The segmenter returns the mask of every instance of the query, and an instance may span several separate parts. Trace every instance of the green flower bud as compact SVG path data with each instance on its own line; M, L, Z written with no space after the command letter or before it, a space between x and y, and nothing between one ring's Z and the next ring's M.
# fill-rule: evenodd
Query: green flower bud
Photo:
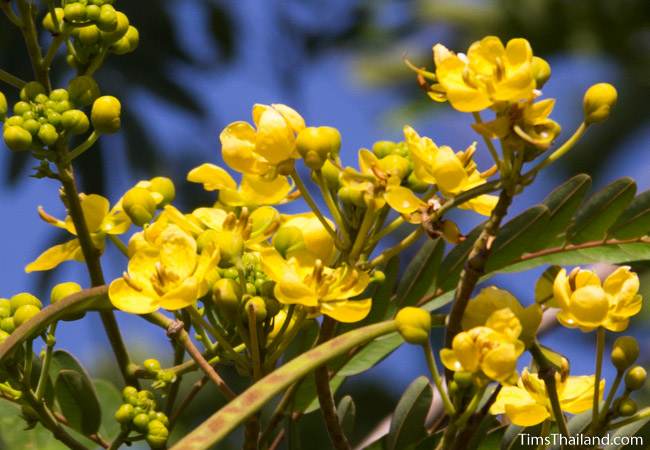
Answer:
M21 325L29 320L40 312L40 308L33 305L24 305L19 307L14 314L14 323L16 327Z
M0 90L0 121L4 121L6 119L6 115L8 111L8 106L6 98L4 94Z
M0 319L3 318L10 317L11 315L11 304L9 299L1 298L0 299Z
M338 192L338 196L342 202L359 207L364 207L365 203L363 193L359 190L351 188L347 186L342 186Z
M1 329L0 330L0 344L1 344L11 335L5 331Z
M305 159L307 166L314 170L320 169L329 156L337 154L341 145L341 137L339 131L332 127L323 126L321 127L308 127L300 131L296 139L296 147L301 156Z
M126 192L123 198L123 207L125 212L129 217L133 223L139 226L143 226L152 220L156 210L156 203L152 195L147 189L135 187Z
M135 396L137 396L138 392L138 391L135 387L131 386L126 386L122 391L122 395L125 400L130 397Z
M15 329L16 328L13 317L8 317L0 320L0 329L8 333L12 333Z
M285 259L289 253L304 248L305 244L302 232L298 227L288 226L281 226L273 237L273 244L276 249Z
M32 111L32 107L30 103L25 101L19 101L14 105L13 110L15 115L22 116L27 113Z
M148 359L143 362L143 365L146 371L151 373L155 373L159 371L161 369L161 365L159 361L155 359Z
M406 183L409 188L415 192L419 193L423 193L429 188L428 184L420 180L416 177L415 172L411 172L407 178L407 183Z
M532 72L536 82L536 88L541 89L551 76L551 67L547 61L537 56L533 56L532 63Z
M399 156L400 155L391 154L379 160L378 167L383 171L392 175L396 176L400 179L405 178L409 174L411 170L409 162L406 158Z
M55 127L48 123L42 125L39 129L38 136L41 141L44 145L50 146L54 145L57 141L59 137Z
M122 404L115 413L114 417L117 422L123 424L127 424L133 419L135 414L134 410L134 406L130 404Z
M431 327L431 317L429 313L421 308L413 307L405 307L398 312L395 318L397 329L407 343L424 345L428 340Z
M58 33L59 31L55 25L52 14L48 12L43 19L42 22L43 27L52 33ZM60 27L64 24L63 20L64 20L64 8L55 8L54 13L55 11L56 22Z
M627 389L632 390L637 390L642 388L645 383L647 376L646 370L640 366L635 366L630 369L625 376L625 382Z
M50 300L52 304L54 304L60 301L69 296L81 291L82 287L78 283L72 282L64 282L58 284L51 289Z
M32 119L28 119L23 122L22 128L28 132L33 136L35 136L38 132L40 128L41 124L38 120Z
M100 6L93 4L91 4L86 6L86 13L88 20L92 21L96 21L98 20L100 16L101 10ZM110 31L112 30L108 30L106 31Z
M253 296L245 303L244 319L246 323L248 319L248 312L250 308L254 308L253 309L255 316L257 322L262 322L266 319L267 315L266 304L263 298L259 296Z
M99 12L99 16L96 21L96 24L99 29L104 32L114 32L118 26L118 17L117 12L113 6L109 4L105 4L100 7Z
M341 170L337 167L329 160L326 160L321 169L325 181L328 188L334 190L338 190L340 186L340 181L339 177L341 172Z
M40 93L36 95L33 100L35 103L42 104L46 104L49 100L49 96L44 93Z
M613 364L620 372L630 367L635 362L639 355L639 347L635 338L630 336L623 336L618 338L617 338L612 347L611 358Z
M48 111L46 115L47 117L47 122L57 128L61 125L62 117L62 115L54 111Z
M467 388L472 386L473 382L473 375L471 372L463 371L454 372L454 380L460 388Z
M126 34L120 39L112 45L111 44L110 50L114 53L118 55L122 55L133 52L137 49L139 42L139 31L134 26L129 26Z
M9 127L10 126L17 126L22 127L23 124L25 119L23 119L23 117L14 115L6 119L6 120L3 126L3 130Z
M242 295L240 284L229 278L221 278L212 286L213 298L218 310L225 318L231 321L234 321L239 311L240 300Z
M160 421L166 428L169 424L169 420L167 416L162 412L157 412L155 413L156 417L156 420Z
M392 153L395 148L397 144L391 141L378 141L373 144L372 149L373 153L380 159L385 157Z
M629 398L626 398L619 403L618 408L618 412L621 416L625 417L634 415L637 411L638 407L635 401Z
M166 177L155 177L150 180L151 185L150 190L159 194L163 197L162 202L158 205L161 207L166 205L170 203L174 200L176 195L174 183L173 184L172 180Z
M162 382L167 383L171 383L175 381L176 380L176 376L174 372L169 370L159 370L157 374L156 379Z
M608 83L599 83L590 87L586 92L584 96L583 105L585 120L585 124L590 124L600 122L605 120L609 117L611 108L614 106L617 100L617 92L614 86Z
M67 111L72 109L72 105L70 101L66 100L62 101L60 101L56 103L53 109L57 112L61 114L62 114Z
M71 80L68 85L69 99L74 105L81 107L87 106L93 103L100 95L100 90L98 85L92 77L88 76L80 76Z
M93 25L90 25L85 27L78 29L77 33L77 37L82 44L88 47L94 46L94 45L99 43L102 37L101 32L97 26Z
M24 305L32 305L38 307L39 309L42 308L42 304L40 300L32 294L23 292L25 293L20 293L15 295L11 297L10 301L12 312L14 315L18 308Z
M106 133L108 134L117 132L120 128L121 122L120 118L121 114L121 105L118 99L112 96L104 96L97 99L93 104L91 115L91 120L96 131L100 133Z
M153 420L148 423L147 430L146 440L149 445L154 449L156 449L164 447L169 436L169 432L165 425L161 421L157 420Z
M385 281L386 277L385 273L383 271L379 270L375 270L372 274L372 282L382 283Z
M117 17L117 24L114 30L115 31L105 32L102 31L102 39L104 43L110 45L122 38L127 32L129 27L129 21L127 16L121 12L117 11L116 13Z
M63 89L59 88L61 89L56 89L51 92L49 96L49 99L54 101L56 102L65 101L69 100L69 95L67 89Z
M147 430L147 426L150 420L148 414L144 413L139 413L133 418L132 422L136 429L143 432Z
M72 109L73 110L65 111L61 116L61 124L63 128L74 134L82 134L86 132L89 127L89 120L87 116L84 112L80 110Z
M28 131L21 127L17 126L10 126L4 129L3 136L4 141L8 148L13 151L24 151L29 149L32 143L32 135Z
M64 6L64 16L66 21L75 22L82 21L86 19L86 7L82 4L78 2L73 3L69 3Z

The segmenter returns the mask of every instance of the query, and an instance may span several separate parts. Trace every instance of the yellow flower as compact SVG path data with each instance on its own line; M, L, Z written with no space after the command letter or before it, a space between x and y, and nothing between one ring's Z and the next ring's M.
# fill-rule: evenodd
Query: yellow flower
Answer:
M469 301L461 322L463 330L468 330L475 327L484 326L493 312L506 308L510 310L517 318L521 324L522 330L519 339L526 343L530 343L534 338L542 317L541 307L537 303L524 308L514 296L507 291L492 286L481 290L478 295Z
M324 314L340 322L356 322L362 320L369 313L371 306L371 298L350 300L363 293L371 279L367 273L345 265L333 269L325 266L318 259L312 267L302 265L294 258L286 260L273 248L265 248L260 250L263 270L275 283L274 294L279 303L300 305L307 308L312 315Z
M512 39L504 46L498 37L488 36L470 46L467 55L454 53L440 44L434 46L433 53L436 70L437 84L432 87L434 94L432 98L439 100L446 97L454 108L463 112L476 112L490 107L499 102L516 102L529 99L535 96L536 81L533 66L533 54L529 43L524 38Z
M250 206L271 205L285 203L292 199L291 192L293 187L289 182L287 177L280 175L270 180L258 175L244 174L239 187L234 179L222 168L212 164L206 163L188 172L187 181L203 184L204 189L208 191L219 191L219 202L231 207L244 206Z
M554 420L544 381L539 378L537 374L531 373L524 369L516 385L512 386L504 386L499 393L495 402L490 409L490 413L494 415L505 414L513 424L526 427L538 424L548 419ZM569 376L563 381L558 373L556 375L558 396L562 410L572 414L578 414L592 408L595 376ZM605 380L601 380L599 392L601 397L605 389Z
M260 175L274 179L277 166L286 161L300 158L296 148L296 136L305 126L304 119L293 109L285 105L279 104L267 105L255 104L252 113L255 128L247 122L240 121L229 124L221 133L222 155L225 162L233 169L243 174Z
M129 261L127 270L122 277L115 280L109 285L109 296L112 303L117 309L136 314L147 314L162 308L169 310L178 310L193 304L196 300L206 294L208 287L205 277L207 271L218 263L220 255L218 246L207 246L198 254L197 244L193 237L173 223L165 223L163 227L152 226L141 232L142 240Z
M328 265L333 262L336 250L333 239L313 212L284 216L280 227L273 237L273 244L286 259L294 258L302 265L313 266L316 260L321 260L323 264ZM326 218L333 230L336 225Z
M629 322L629 318L635 315L642 309L642 297L638 294L639 286L638 275L630 271L630 267L624 266L619 268L609 275L602 284L600 278L592 271L576 268L567 276L566 270L562 269L556 277L553 286L554 298L550 306L555 306L561 309L557 316L558 320L565 326L571 328L577 327L586 332L602 326L608 330L618 332L625 330Z
M484 326L478 326L459 333L453 339L451 349L446 348L441 350L440 354L442 362L447 369L454 371L464 371L474 373L481 373L490 379L502 382L508 382L516 376L516 362L525 349L523 342L518 339L522 329L519 320L509 308L504 308L493 312L487 320Z
M80 199L82 211L94 244L99 251L103 251L105 244L105 238L107 234L118 235L125 233L132 223L123 210L121 199L111 210L109 202L106 198L95 194L88 195L80 194ZM63 262L71 260L80 261L84 260L79 240L76 238L62 244L56 245L48 249L26 266L25 272L43 271L53 269ZM39 207L39 216L47 223L66 230L71 234L77 236L76 230L71 217L67 216L64 220L60 220L46 213L43 209Z
M463 152L454 153L452 149L446 146L438 147L429 137L420 137L412 127L406 125L404 133L413 162L413 168L415 175L419 180L436 186L444 197L453 197L465 191L485 183L485 179L480 174L471 158L475 150L474 144ZM466 209L471 209L480 214L489 216L497 201L497 197L490 195L482 195L463 203L460 207Z

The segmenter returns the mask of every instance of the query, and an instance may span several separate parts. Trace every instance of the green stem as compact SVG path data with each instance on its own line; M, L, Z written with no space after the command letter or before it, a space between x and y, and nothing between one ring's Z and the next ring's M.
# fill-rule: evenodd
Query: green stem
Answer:
M167 397L165 404L165 413L169 416L171 413L179 391L182 379L182 375L176 374L176 378L171 385L168 392ZM174 367L182 364L185 352L183 347L177 343L173 343L174 351Z
M474 413L480 404L482 398L484 393L487 386L482 386L484 387L479 388L472 398L470 402L463 412L456 421L456 426L461 428L466 424L469 419Z
M350 243L350 237L347 230L345 221L343 218L340 208L334 199L321 170L317 170L315 171L322 196L340 231L343 239L344 246L347 247Z
M604 405L602 410L598 418L597 423L596 430L605 424L609 410L618 389L622 380L623 380L625 371L619 370L617 373L613 383L610 389Z
M585 133L587 129L587 126L583 121L571 137L545 159L532 168L524 177L527 178L536 174L541 170L556 161L570 150L573 148L573 147Z
M286 414L286 410L293 400L293 397L301 384L302 380L300 380L289 387L289 388L282 397L274 410L266 428L263 432L260 439L260 444L264 445L270 438L275 429L282 421Z
M31 385L32 381L31 377L33 365L33 339L29 339L26 344L25 349L24 379L25 385L27 389L31 389Z
M595 375L594 390L592 410L592 422L591 431L595 432L599 424L599 414L600 392L600 382L602 371L602 366L605 342L605 330L603 327L599 327L596 332L596 360Z
M455 409L449 397L447 392L443 387L442 381L437 366L430 341L428 339L423 348L428 365L435 385L439 392L446 413L451 416L455 414Z
M206 385L209 380L208 376L203 376L202 378L195 382L190 390L186 396L182 401L176 410L170 418L169 423L170 421L169 430L171 431L182 413L198 394L202 388Z
M47 333L47 339L45 353L44 355L36 391L35 396L38 401L41 401L45 392L47 378L52 358L53 350L55 343L54 337L56 330L56 323L53 323L50 327Z
M111 234L106 234L109 239L118 249L124 256L129 257L128 247L115 235Z
M37 81L41 83L50 93L51 89L51 83L49 77L49 67L43 65L43 60L40 46L38 41L38 37L34 20L34 15L32 11L33 4L25 0L18 0L18 6L20 13L21 24L20 29L23 36L34 73Z
M501 167L501 161L498 153L492 141L487 137L481 134L488 149L492 157L497 165L497 167ZM477 124L482 124L483 122L479 112L472 112L473 116Z
M10 21L16 26L20 28L22 27L22 20L16 15L11 6L11 1L4 0L4 1L0 0L0 10L2 10Z
M128 436L130 431L129 429L123 429L125 430L121 430L121 431L111 443L108 449L109 450L118 450L120 446L124 443Z
M390 248L385 250L380 254L376 257L367 263L367 268L373 268L386 262L396 255L402 252L403 250L412 245L420 238L423 233L424 229L422 227L418 227L417 229L412 232L396 245Z
M645 419L650 418L650 407L646 407L635 414L625 419L614 422L608 425L606 429L607 431L619 428L633 423Z
M220 347L222 347L225 352L234 359L239 360L239 362L247 364L246 360L228 341L226 337L218 328L213 326L203 318L195 306L192 306L187 308L192 320L210 333Z
M551 427L552 425L550 420L545 420L542 425L542 427L540 431L540 437L545 438L550 435ZM543 442L537 446L536 450L543 450L547 447L546 446Z
M67 33L62 33L55 35L42 62L42 66L49 68L51 65L57 52L61 45L67 38Z
M368 242L367 248L373 247L375 245L382 239L391 233L399 228L405 221L401 215L395 219L373 236Z
M0 80L18 89L22 89L26 82L23 80L17 77L2 69L0 69Z
M246 308L247 309L248 325L251 346L250 351L252 361L253 375L253 379L256 381L262 377L262 360L260 352L260 345L258 333L258 327L255 307L253 303L249 302Z
M355 264L367 242L368 233L373 225L375 218L375 208L370 204L365 210L362 222L358 231L357 231L353 246L349 253L348 260L351 264Z
M66 161L69 162L73 161L75 159L93 146L96 142L100 136L96 131L92 131L92 132L85 141L78 146L74 149L67 153L66 157Z

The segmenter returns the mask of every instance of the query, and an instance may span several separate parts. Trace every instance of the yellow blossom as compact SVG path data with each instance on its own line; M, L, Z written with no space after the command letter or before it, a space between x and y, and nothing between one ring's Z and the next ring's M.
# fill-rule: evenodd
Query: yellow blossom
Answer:
M519 320L509 308L505 308L492 312L484 326L478 326L459 333L453 339L451 349L446 348L441 350L440 354L442 362L447 369L454 371L462 371L474 373L481 373L490 379L502 382L508 382L516 376L516 362L525 349L523 342L518 339L522 329Z
M106 235L119 235L125 233L132 223L123 210L121 199L111 210L108 199L96 194L87 195L80 194L80 202L84 217L94 245L101 252L104 248ZM28 264L25 269L26 272L43 271L53 269L63 262L71 260L82 261L84 260L79 239L75 238L67 242L51 247L44 252L34 261ZM67 216L64 220L60 220L46 213L43 209L39 208L39 216L47 223L66 230L75 237L77 233L71 217Z
M436 100L448 99L454 108L463 112L476 112L490 107L499 102L516 102L529 99L535 96L536 84L532 50L527 40L519 38L510 40L505 47L498 37L489 36L472 44L466 54L457 54L438 44L433 47L433 54L436 67L435 73L437 82L432 88L432 98Z
M554 420L551 406L544 381L540 379L536 373L529 373L527 369L524 369L516 385L503 387L499 393L495 402L490 409L490 413L494 415L505 414L513 424L524 427L533 426L549 419ZM579 414L592 408L595 376L570 376L563 380L560 375L556 374L557 391L560 404L562 410L572 414ZM601 398L605 388L605 380L601 380L599 391Z
M276 169L281 163L301 157L296 150L296 136L305 126L304 119L294 110L286 105L278 104L269 105L255 104L252 113L255 128L247 122L240 121L229 124L221 133L222 155L225 162L233 169L243 174L260 175L269 178L274 178L277 173Z
M128 261L128 269L121 278L114 280L109 287L109 296L112 303L117 309L136 314L147 314L162 308L169 310L178 310L193 304L196 300L206 294L208 287L205 277L207 271L218 263L220 254L217 246L206 246L199 254L195 239L174 223L165 223L160 226L153 225L137 235L141 235L140 244Z
M553 286L554 298L551 305L561 309L557 316L558 320L565 326L571 328L577 327L586 332L602 326L608 330L618 332L625 330L629 322L629 318L635 315L642 309L642 297L638 294L639 286L639 280L637 274L631 271L629 266L623 266L614 271L602 283L598 275L591 271L576 268L567 276L566 270L562 269L556 277Z
M187 181L203 184L204 189L208 191L219 191L219 201L225 205L233 207L242 206L250 206L271 205L284 203L291 199L290 194L293 188L286 176L278 176L269 180L258 175L244 174L239 187L233 178L222 168L212 164L206 163L191 170L187 176Z
M300 264L304 265L313 266L316 260L321 260L323 264L328 265L333 262L336 251L333 239L313 212L284 216L281 224L273 239L273 243L276 248L284 247L284 252L280 251L286 259L296 258ZM335 229L334 223L328 219L326 219L332 228Z
M340 322L356 322L366 317L371 307L371 298L350 300L363 293L370 281L370 277L366 272L344 265L334 268L325 267L318 259L312 267L302 265L294 258L286 260L273 248L265 248L260 250L263 271L275 282L274 293L277 300L284 304L294 304L303 306L313 315L324 314Z

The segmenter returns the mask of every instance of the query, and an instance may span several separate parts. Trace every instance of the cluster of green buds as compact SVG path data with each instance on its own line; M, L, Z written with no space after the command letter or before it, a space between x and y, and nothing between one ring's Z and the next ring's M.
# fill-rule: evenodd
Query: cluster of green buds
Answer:
M337 157L341 146L341 135L337 129L329 126L323 126L319 127L308 127L299 132L296 138L296 147L307 166L313 170L321 169L327 160Z
M614 414L622 416L630 416L636 413L638 408L636 402L629 397L632 392L641 389L644 385L647 378L646 370L642 366L634 365L640 353L638 342L634 337L628 336L623 336L616 339L613 345L611 353L611 358L612 364L616 367L620 378L624 373L625 390L621 397L616 400L614 404Z
M39 313L42 307L41 301L36 297L29 293L19 293L8 299L4 298L0 298L0 343L7 339L10 334L18 327Z
M156 402L152 393L146 390L138 390L132 386L128 386L123 389L122 394L124 402L117 410L114 417L121 425L124 430L135 430L144 434L147 442L153 449L162 448L166 445L169 434L168 426L169 421L166 415L162 412L156 410Z
M393 172L402 180L402 184L415 192L421 193L426 191L428 185L419 180L415 175L413 171L413 165L410 152L405 141L398 142L388 141L376 141L372 147L372 152L376 155L379 160L379 165L385 172L389 173Z
M122 201L122 205L125 212L136 226L143 226L151 222L154 217L157 210L172 202L176 196L175 187L171 179L164 177L156 177L146 181L141 181L137 185L126 192Z
M43 26L55 35L63 33L71 35L73 38L68 47L67 61L69 65L81 71L86 71L94 61L103 59L103 55L108 52L120 55L132 52L137 48L139 41L139 33L137 29L130 25L128 17L113 6L114 0L64 0L62 8L55 8L54 14L48 13L43 20Z
M156 359L150 358L143 361L143 366L148 375L156 379L152 384L152 388L157 389L162 388L175 381L177 377L173 371L162 369L160 362Z

